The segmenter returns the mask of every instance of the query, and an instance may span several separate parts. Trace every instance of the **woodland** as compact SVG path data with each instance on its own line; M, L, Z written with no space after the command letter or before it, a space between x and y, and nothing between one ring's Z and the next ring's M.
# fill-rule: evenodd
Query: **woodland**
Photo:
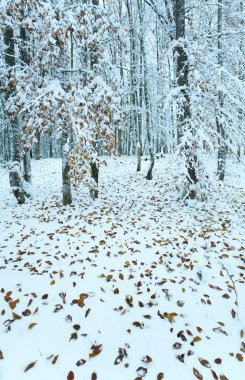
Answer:
M245 35L245 1L238 0L0 0L0 380L164 380L245 380L245 375Z

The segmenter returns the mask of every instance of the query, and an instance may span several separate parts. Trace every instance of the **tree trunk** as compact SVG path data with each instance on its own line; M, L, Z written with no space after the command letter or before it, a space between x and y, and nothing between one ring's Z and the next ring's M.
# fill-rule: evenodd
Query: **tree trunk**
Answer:
M27 153L26 151L23 157L24 174L24 179L27 183L31 184L32 183L31 166L31 161L30 152L28 151Z
M96 185L90 192L91 197L94 199L98 198L99 193L98 189L99 175L99 170L96 162L94 162L90 164L91 168L91 175L94 180L96 184Z
M186 53L184 44L185 34L185 0L175 0L175 7L174 11L176 27L176 35L175 37L178 44L176 48L177 55L176 70L177 85L180 89L180 95L182 95L183 103L177 115L177 144L181 143L183 135L190 128L188 125L191 114L190 111L190 99L188 91L189 87L188 75L189 71L189 66L187 53ZM193 141L186 141L183 148L184 152L185 165L187 170L187 176L184 188L183 196L192 199L196 198L196 191L190 186L198 182L196 173L195 164L197 160L194 143ZM192 136L194 136L194 131L190 130Z
M140 35L139 33L140 47L141 60L143 79L143 93L145 106L146 122L146 132L147 136L149 153L150 157L150 164L147 172L146 179L151 181L153 177L152 174L155 162L154 152L153 145L153 141L151 133L151 129L152 125L151 120L151 105L148 88L148 73L146 57L144 41L143 24L143 6L141 0L137 0L138 9L140 25Z
M220 136L219 140L218 141L219 145L218 152L218 162L217 169L218 179L223 182L225 174L226 158L226 144L225 142L226 136L224 127L220 121L218 117L217 118L217 131ZM222 49L222 35L221 37L223 26L223 0L218 0L218 64L221 68L223 64ZM219 105L222 113L223 103L222 94L220 90L218 96L219 101ZM222 83L222 73L220 79Z
M71 184L69 174L70 167L69 164L69 145L68 132L64 128L63 132L62 141L63 141L62 148L62 180L63 204L64 206L69 205L72 203L71 187Z
M36 132L36 138L35 149L34 147L35 151L35 160L40 160L41 156L41 137L40 132L38 129Z
M13 145L12 149L13 153L13 160L9 174L10 185L17 200L19 204L23 204L25 201L25 195L21 175L21 156L20 135L19 122L17 117L15 117L10 120L13 140L12 138ZM15 55L14 38L13 29L7 26L4 35L4 42L7 47L4 55L6 64L10 67L15 67ZM14 85L10 85L9 90L6 96L6 101L15 90Z
M28 136L26 136L22 131L22 138L25 137L25 140L23 158L24 179L27 183L31 184L32 182L31 167L31 163L30 152L31 148L30 144L28 140ZM27 42L27 36L26 29L22 27L20 29L20 54L21 64L22 66L29 65L30 63L30 58L28 53Z

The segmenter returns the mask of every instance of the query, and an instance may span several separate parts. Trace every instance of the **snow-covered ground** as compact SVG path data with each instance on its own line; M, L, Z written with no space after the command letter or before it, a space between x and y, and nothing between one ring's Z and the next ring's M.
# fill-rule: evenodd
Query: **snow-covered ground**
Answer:
M33 162L33 195L26 205L18 206L10 191L7 174L1 173L0 196L0 380L96 380L164 379L169 380L213 379L245 380L245 207L245 170L230 161L225 185L214 185L209 201L181 203L177 199L175 169L172 158L157 159L153 181L145 181L144 176L147 162L139 175L135 173L135 160L131 158L108 159L102 170L99 200L91 201L87 189L76 194L73 206L65 208L61 206L61 161L54 159Z

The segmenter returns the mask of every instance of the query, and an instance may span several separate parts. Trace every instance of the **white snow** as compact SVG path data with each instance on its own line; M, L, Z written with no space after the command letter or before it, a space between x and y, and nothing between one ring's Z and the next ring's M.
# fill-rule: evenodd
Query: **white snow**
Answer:
M0 200L0 347L3 357L0 361L0 380L66 380L72 370L76 380L89 380L94 372L99 380L129 380L143 378L153 380L162 372L166 380L189 380L195 378L193 367L207 380L215 378L214 370L218 379L245 380L245 296L244 287L245 261L244 257L245 237L245 169L230 161L225 184L213 186L212 195L208 202L178 202L174 174L176 170L171 156L156 160L153 181L145 181L147 162L143 162L143 173L135 174L136 160L132 158L107 159L107 166L101 166L100 199L92 202L87 190L82 188L74 197L73 206L65 208L61 204L61 160L55 159L33 162L33 195L26 205L19 206L10 192L7 173L1 173ZM102 345L102 351L95 357L89 357L93 345ZM114 364L120 348L125 349L127 355ZM26 366L36 361L35 365L25 373ZM145 364L144 359L148 354L153 361ZM82 359L87 361L79 367L75 364ZM177 342L182 345L177 350L172 347ZM70 339L72 333L77 333L77 339ZM222 359L220 364L215 364L214 359ZM210 164L210 171L214 173L215 167ZM51 362L59 354L55 365ZM62 293L66 295L64 304Z

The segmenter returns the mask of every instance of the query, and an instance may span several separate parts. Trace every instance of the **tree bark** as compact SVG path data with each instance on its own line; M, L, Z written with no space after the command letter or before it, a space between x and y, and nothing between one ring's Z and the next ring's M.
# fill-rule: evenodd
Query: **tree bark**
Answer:
M39 130L36 130L36 136L35 151L35 160L40 160L41 156L41 135Z
M217 170L218 178L220 181L224 181L225 174L226 158L226 144L225 142L226 136L224 127L220 121L218 117L217 118L217 131L220 137L218 141L219 145L218 152L218 161ZM223 18L223 0L218 0L218 64L221 68L223 64L222 49L222 40ZM222 93L220 90L218 96L219 102L220 112L222 112L223 104ZM222 83L222 73L220 79Z
M191 116L190 110L189 83L188 79L189 69L188 57L184 46L185 32L185 0L176 0L175 3L174 13L176 26L176 33L175 38L178 44L176 48L177 57L176 62L176 71L177 85L180 89L180 95L182 96L183 102L177 116L177 144L181 143L184 133L191 127L187 125ZM196 198L196 192L192 187L190 190L190 186L198 182L195 166L197 159L195 152L195 147L192 142L186 141L183 148L185 163L187 171L187 176L183 196L192 199ZM194 131L190 130L193 137Z
M20 134L19 121L17 117L13 117L10 121L11 125L13 140L12 138L13 148L12 147L13 155L13 160L9 174L10 187L12 187L13 193L17 200L19 204L23 204L25 201L25 195L21 175L21 157ZM7 47L4 55L6 64L10 68L15 66L15 55L14 36L13 29L7 26L4 35L4 42ZM10 84L8 93L6 95L6 101L15 90L15 84Z
M71 185L69 174L70 169L69 162L69 142L68 133L66 129L64 127L63 131L62 142L63 142L62 147L62 186L63 200L63 204L64 206L72 204Z
M32 183L31 166L31 162L30 153L31 147L27 140L25 144L24 143L23 155L23 159L24 179L25 181L30 184ZM20 54L21 64L22 66L29 65L30 63L30 57L28 52L27 43L27 35L25 27L21 27L20 30ZM22 133L22 138L23 136L23 131ZM27 139L27 136L24 137Z

